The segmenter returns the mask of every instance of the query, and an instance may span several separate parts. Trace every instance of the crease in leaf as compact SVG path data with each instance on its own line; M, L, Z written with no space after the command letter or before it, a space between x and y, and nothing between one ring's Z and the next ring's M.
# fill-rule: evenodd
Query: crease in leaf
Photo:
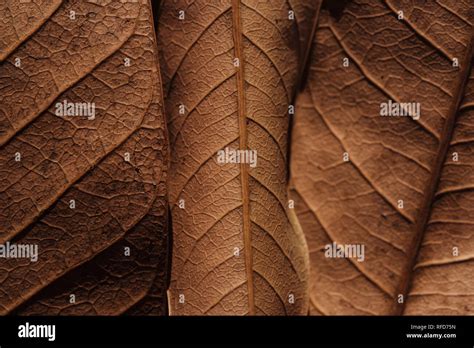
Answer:
M167 91L166 105L172 156L169 185L173 224L173 261L169 297L169 307L171 315L233 314L280 315L305 313L307 306L306 277L307 263L304 238L288 215L286 184L286 162L288 127L288 105L297 85L300 54L300 39L296 21L289 16L293 7L283 2L273 6L263 2L229 0L206 5L206 1L196 1L186 7L183 2L164 2L158 31L163 47L161 51L164 81ZM258 160L255 169L247 163L217 163L216 154L226 148L241 151L258 151ZM304 2L290 1L301 9ZM298 17L303 26L311 22ZM185 8L181 18L174 14Z

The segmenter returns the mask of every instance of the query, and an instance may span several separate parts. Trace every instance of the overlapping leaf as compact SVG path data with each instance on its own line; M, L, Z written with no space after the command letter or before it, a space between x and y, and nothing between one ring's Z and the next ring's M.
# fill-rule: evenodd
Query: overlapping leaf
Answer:
M473 175L472 167L474 162L472 147L474 131L472 93L474 85L470 77L474 29L474 5L465 1L409 1L397 0L375 1L353 0L337 11L324 9L314 43L308 84L299 97L293 136L291 173L297 212L309 245L311 262L311 313L319 314L474 314L474 294ZM329 258L325 256L325 246L334 242L340 245L365 245L365 260L359 263L355 258ZM390 101L397 103L420 103L421 115L418 120L414 112L409 117L380 117L381 105Z

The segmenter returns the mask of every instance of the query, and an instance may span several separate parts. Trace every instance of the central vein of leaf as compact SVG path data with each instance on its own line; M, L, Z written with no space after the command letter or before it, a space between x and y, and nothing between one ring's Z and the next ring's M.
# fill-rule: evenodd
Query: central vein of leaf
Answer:
M235 53L235 57L239 60L238 70L236 77L237 84L238 106L240 150L247 150L247 122L244 83L244 65L242 24L240 8L240 0L232 0L233 24L233 30ZM250 215L249 180L248 167L246 163L241 163L241 177L242 195L243 217L243 233L244 243L245 263L247 278L249 309L250 316L255 314L254 294L253 279L253 265L251 240Z

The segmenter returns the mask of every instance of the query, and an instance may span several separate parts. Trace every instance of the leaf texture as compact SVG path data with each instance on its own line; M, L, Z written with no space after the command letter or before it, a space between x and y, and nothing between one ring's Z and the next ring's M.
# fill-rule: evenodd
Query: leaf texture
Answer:
M2 3L0 24L9 30L1 43L3 61L0 69L0 243L38 245L39 256L37 262L24 259L0 259L0 312L27 315L73 315L166 314L167 260L167 199L166 179L168 162L168 148L165 129L158 57L150 1L89 1L69 0L65 1L36 1L31 4L9 1ZM56 103L65 101L76 103L95 103L96 118L57 116Z
M474 5L469 1L410 1L398 0L376 1L355 0L347 2L337 15L326 5L321 14L320 23L315 37L307 86L298 98L292 145L292 195L296 202L296 209L309 246L311 263L310 288L311 313L329 315L353 314L372 315L474 314L474 238L472 226L474 222L473 147L474 132L473 95L474 82L472 72ZM389 100L398 103L417 102L421 107L421 117L380 117L381 105ZM329 258L325 256L325 246L334 242L340 245L365 245L365 261L359 262L353 258ZM349 65L344 67L345 57Z
M174 315L200 315L204 314L235 315L285 315L307 313L307 251L303 236L295 219L288 210L287 183L287 165L288 108L296 89L300 52L298 24L305 33L310 19L289 19L290 10L301 14L290 6L297 1L218 0L206 1L165 0L161 11L159 31L163 77L166 91L166 106L172 155L169 186L173 225L173 256L169 303L170 313ZM246 163L218 163L217 153L223 149L257 151L257 166ZM306 2L308 8L316 9L316 3Z
M18 1L16 0L4 0L0 5L0 31L3 35L0 39L0 61L2 61L18 47L23 42L44 24L47 19L56 11L61 4L61 0Z

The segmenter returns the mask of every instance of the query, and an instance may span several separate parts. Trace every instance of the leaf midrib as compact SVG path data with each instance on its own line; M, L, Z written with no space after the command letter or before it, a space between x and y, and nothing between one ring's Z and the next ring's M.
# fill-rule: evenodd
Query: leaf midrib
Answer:
M247 130L247 122L245 96L244 64L243 39L241 12L240 8L241 4L241 0L232 0L233 35L235 51L235 58L237 58L239 63L236 76L238 102L239 142L239 150L247 150L248 137ZM248 300L248 315L255 315L254 285L253 284L253 261L251 240L250 217L249 180L249 173L246 163L240 163L242 195L244 252L245 254L245 266L247 278Z

